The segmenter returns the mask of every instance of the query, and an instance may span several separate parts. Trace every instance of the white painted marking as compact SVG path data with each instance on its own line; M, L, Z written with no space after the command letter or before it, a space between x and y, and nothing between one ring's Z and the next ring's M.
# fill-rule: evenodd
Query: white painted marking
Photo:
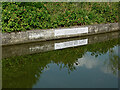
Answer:
M57 49L61 49L75 46L79 46L83 45L88 44L88 39L84 39L82 40L78 40L65 42L59 43L55 43L54 45L55 51Z
M36 46L34 47L30 47L29 50L32 51L42 50L44 47L45 46Z
M39 38L43 36L43 34L39 33L30 33L29 35L29 39L35 39Z
M79 34L84 33L88 33L88 27L85 27L81 28L72 28L68 29L70 28L65 29L61 29L55 30L54 35L57 36L66 35Z

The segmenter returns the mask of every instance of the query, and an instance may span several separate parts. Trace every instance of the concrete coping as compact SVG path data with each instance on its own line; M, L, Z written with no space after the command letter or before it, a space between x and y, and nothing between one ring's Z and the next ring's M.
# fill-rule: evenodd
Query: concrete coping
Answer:
M110 23L106 24L99 24L93 25L77 26L72 26L68 28L62 28L52 29L36 30L23 31L19 32L3 33L2 34L2 45L10 45L17 44L26 43L39 41L43 41L57 39L68 38L72 37L83 36L97 34L109 32L116 31L120 29L118 23Z

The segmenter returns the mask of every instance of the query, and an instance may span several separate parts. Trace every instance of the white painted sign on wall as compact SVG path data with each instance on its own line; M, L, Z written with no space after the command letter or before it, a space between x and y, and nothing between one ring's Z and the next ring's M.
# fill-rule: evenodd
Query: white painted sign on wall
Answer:
M29 39L36 39L42 37L43 37L45 36L41 33L29 33Z
M57 49L61 49L75 46L79 46L88 44L88 39L84 39L82 40L78 40L70 41L59 43L55 43L54 45L55 51Z
M84 33L88 33L88 27L85 27L81 28L73 28L61 29L55 30L54 36L55 34L55 36L68 35L79 34Z

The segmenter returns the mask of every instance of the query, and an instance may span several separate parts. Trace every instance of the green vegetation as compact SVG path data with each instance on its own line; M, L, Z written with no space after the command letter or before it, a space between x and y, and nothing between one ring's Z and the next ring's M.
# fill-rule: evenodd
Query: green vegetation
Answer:
M96 24L105 23L109 23L118 22L118 5L117 1L115 4L114 2L110 3L109 2L103 3L104 2L100 3L84 2L74 3L76 2L11 2L2 2L2 32L13 32L29 30L36 29L45 29L61 27L66 27L78 25Z
M18 56L13 57L4 59L2 60L3 84L3 88L32 88L33 85L39 80L40 76L45 68L47 68L50 66L47 64L53 63L57 64L60 68L60 69L64 68L68 69L68 73L72 72L72 71L76 70L76 67L74 65L75 61L76 63L78 58L82 58L85 54L87 52L91 52L91 54L92 56L97 58L98 56L103 54L103 55L109 52L110 54L111 55L109 60L105 60L105 65L107 65L113 72L113 74L117 75L117 71L120 70L120 68L118 68L118 58L120 58L120 57L112 52L114 46L120 45L120 43L117 38L112 40L103 42L92 44L90 44L85 46L73 48L69 48L61 50L51 51L42 53L34 54L30 55Z

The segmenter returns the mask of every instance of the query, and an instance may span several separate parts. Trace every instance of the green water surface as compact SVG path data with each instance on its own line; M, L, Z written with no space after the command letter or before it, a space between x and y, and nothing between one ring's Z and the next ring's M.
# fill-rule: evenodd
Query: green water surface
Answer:
M96 43L77 47L73 47L59 50L51 51L40 53L30 55L18 56L3 59L2 62L2 67L3 81L2 79L3 88L117 88L118 86L118 59L120 58L118 54L119 45L120 45L119 39L112 39L112 40Z

